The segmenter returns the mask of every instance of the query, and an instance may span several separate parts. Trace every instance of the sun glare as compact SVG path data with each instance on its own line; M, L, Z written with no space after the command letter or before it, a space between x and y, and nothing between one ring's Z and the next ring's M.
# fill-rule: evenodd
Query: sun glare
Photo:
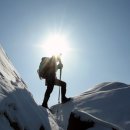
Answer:
M44 44L43 43L43 47L47 55L52 56L50 55L55 55L60 54L60 53L64 55L66 52L67 54L67 52L70 48L69 47L67 38L63 35L61 34L50 34L52 35L48 36Z

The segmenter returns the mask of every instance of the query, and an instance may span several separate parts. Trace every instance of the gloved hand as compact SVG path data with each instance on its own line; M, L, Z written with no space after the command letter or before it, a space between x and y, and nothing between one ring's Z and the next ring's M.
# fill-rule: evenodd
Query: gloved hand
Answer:
M60 62L57 66L58 69L62 69L63 68L63 64L61 63Z

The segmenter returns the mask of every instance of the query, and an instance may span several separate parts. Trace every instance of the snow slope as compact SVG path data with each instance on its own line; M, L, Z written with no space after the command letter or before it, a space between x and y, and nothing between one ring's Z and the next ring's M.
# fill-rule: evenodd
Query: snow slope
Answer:
M7 55L1 47L0 50L0 130L53 130L61 130L55 121L52 114L42 107L37 105L34 100L31 94L27 89L27 87L25 83L24 83L22 79L17 72L10 61Z
M88 130L86 129L93 130L130 130L130 104L129 100L130 94L130 85L118 82L107 82L97 85L90 90L76 97L73 97L72 100L64 104L59 104L51 107L52 113L42 107L37 105L34 100L31 94L27 89L27 86L22 79L10 61L7 55L1 47L0 50L0 130ZM82 128L81 123L83 126Z
M91 128L88 129L93 130L109 130L113 128L121 130L130 130L130 104L129 100L130 94L130 86L126 84L118 82L105 82L107 83L103 83L96 86L92 89L84 93L79 96L75 97L69 102L65 104L61 105L56 105L51 108L55 116L55 117L59 123L60 126L67 130L68 123L71 112L72 112L76 115L74 116L78 116L83 120L90 120L94 121L97 125L95 127ZM104 126L106 128L100 127L99 127L100 126Z

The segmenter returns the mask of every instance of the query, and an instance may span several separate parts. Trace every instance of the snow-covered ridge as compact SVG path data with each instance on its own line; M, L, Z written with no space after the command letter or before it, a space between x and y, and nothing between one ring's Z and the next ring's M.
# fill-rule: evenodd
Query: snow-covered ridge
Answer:
M51 113L42 107L38 106L35 102L31 94L27 89L27 86L17 72L15 68L12 64L4 50L1 47L0 49L0 130L53 130L61 130L57 124L52 117Z
M118 130L130 130L130 104L129 100L130 94L130 85L118 82L106 82L95 86L95 87L88 91L76 97L72 97L74 98L69 102L63 105L57 105L52 107L52 110L54 114L55 114L60 125L66 130L67 130L68 122L69 119L72 112L77 113L79 114L81 119L87 120L89 119L93 121L102 126L107 126L110 128L103 128L99 127L100 129L101 130L109 130L113 128L109 126L112 126ZM88 128L91 130L99 130L98 128L94 127L92 128ZM64 120L63 121L63 122L59 120L60 119ZM79 112L74 112L77 111Z
M0 130L72 130L74 129L69 129L69 119L71 118L71 114L74 113L75 115L80 117L81 121L85 122L87 126L89 123L94 122L94 125L92 124L93 127L79 130L87 130L87 129L92 130L130 130L130 104L129 100L130 94L130 86L124 83L116 82L105 82L95 86L90 90L76 97L73 97L72 100L64 104L60 104L56 105L51 108L52 113L41 106L38 106L35 102L31 94L27 89L26 85L12 64L4 50L0 47ZM76 130L80 129L75 129ZM74 123L75 126L75 122Z
M130 86L124 83L118 82L105 82L100 84L99 84L93 87L92 88L92 89L82 94L82 95L86 95L94 93L106 92L110 91L114 91L127 88L130 87Z
M23 80L22 79L19 75L18 73L11 62L9 58L2 47L0 49L0 76L1 80L2 78L8 81L10 81L10 83L16 86L23 87L21 88L27 87ZM2 83L2 80L1 81Z

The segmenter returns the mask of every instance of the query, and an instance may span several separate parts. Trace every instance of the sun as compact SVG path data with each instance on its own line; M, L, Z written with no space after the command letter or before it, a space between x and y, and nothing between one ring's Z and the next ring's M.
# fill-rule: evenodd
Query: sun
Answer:
M43 47L45 51L48 56L55 55L57 55L61 53L61 54L65 55L66 52L70 50L69 43L66 36L62 34L56 33L49 35L46 39L43 45Z

